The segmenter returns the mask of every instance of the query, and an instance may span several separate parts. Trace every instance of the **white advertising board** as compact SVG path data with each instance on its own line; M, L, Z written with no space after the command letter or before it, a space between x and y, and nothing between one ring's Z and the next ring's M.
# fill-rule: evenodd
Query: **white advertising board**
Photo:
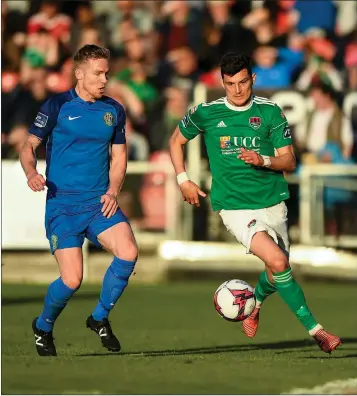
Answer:
M48 249L49 245L45 233L44 220L46 196L46 191L40 192L33 192L27 185L27 181L19 161L2 160L2 249ZM45 161L38 161L38 169L41 174L45 175Z

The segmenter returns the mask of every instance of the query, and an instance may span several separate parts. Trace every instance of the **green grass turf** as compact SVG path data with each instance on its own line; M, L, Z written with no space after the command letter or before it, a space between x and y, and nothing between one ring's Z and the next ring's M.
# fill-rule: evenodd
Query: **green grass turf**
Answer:
M24 285L2 285L2 394L105 394L237 394L282 393L297 387L311 387L334 380L355 377L357 372L357 318L356 311L357 289L353 284L319 283L308 283L303 285L310 307L318 319L327 329L341 336L345 344L330 357L320 351L277 295L271 296L262 309L260 330L253 341L242 335L240 324L225 321L216 314L213 307L212 294L220 282L177 283L154 286L131 285L126 291L111 315L112 325L122 344L122 353L115 355L103 349L97 336L85 328L85 320L95 304L99 291L99 286L84 285L71 301L56 323L55 334L58 358L42 358L37 356L31 329L31 321L41 310L45 286Z

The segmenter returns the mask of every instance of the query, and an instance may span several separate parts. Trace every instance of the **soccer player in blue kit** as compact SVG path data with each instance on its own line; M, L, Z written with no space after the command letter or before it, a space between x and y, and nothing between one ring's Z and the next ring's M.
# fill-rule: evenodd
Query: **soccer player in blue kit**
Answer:
M109 313L123 292L134 269L138 253L136 242L128 220L118 207L117 196L125 178L127 163L127 151L125 133L126 114L123 108L117 101L104 95L109 69L110 51L94 45L84 45L74 56L75 77L77 81L75 88L63 93L55 95L42 105L33 124L30 128L28 137L20 155L20 160L28 181L28 186L34 191L43 191L47 185L46 213L45 218L46 235L49 240L51 251L58 263L60 277L50 284L45 297L43 310L39 317L35 318L32 324L37 352L42 356L56 356L56 349L53 340L53 325L69 300L80 287L83 275L83 265L82 246L85 238L113 253L114 258L105 274L99 300L86 322L87 327L95 332L100 338L103 346L109 350L117 352L121 348L118 340L112 331L108 318ZM46 137L46 179L37 172L35 150Z

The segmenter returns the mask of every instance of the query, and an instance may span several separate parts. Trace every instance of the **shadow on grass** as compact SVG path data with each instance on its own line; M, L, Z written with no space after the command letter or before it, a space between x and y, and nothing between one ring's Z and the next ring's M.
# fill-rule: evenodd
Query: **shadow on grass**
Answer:
M291 341L284 341L272 343L242 344L244 345L230 345L210 347L193 348L177 350L163 350L151 351L133 352L111 353L98 353L78 354L77 356L85 357L86 356L104 356L117 355L122 356L145 357L170 356L213 354L227 353L232 352L239 352L261 350L269 350L292 349L305 348L313 345L316 347L315 341L309 340L293 340ZM342 340L345 348L349 344L357 343L357 338L343 338ZM315 359L319 359L329 357L325 354L320 357L304 357L301 359L306 359L310 358ZM344 356L348 358L357 357L356 353ZM344 358L342 355L335 358ZM319 350L316 348L315 352Z
M331 359L353 359L357 358L357 354L347 354L349 355L340 356L326 355L319 357L314 356L300 357L300 359L313 359L317 360L318 359L320 360L324 358Z
M42 296L20 297L3 297L2 300L2 305L4 306L19 305L35 303L43 303L46 291L46 289L44 289L44 293ZM74 295L71 299L71 301L89 300L98 299L100 293L100 289L99 287L97 292L90 292L84 293L86 292L76 295Z

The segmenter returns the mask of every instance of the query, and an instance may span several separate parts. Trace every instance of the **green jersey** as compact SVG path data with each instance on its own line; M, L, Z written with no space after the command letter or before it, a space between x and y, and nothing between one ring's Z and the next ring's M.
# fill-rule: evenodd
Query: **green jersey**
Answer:
M266 168L253 166L238 158L242 147L248 150L254 150L262 155L275 156L275 150L292 144L291 133L285 116L281 109L276 104L265 98L253 96L251 102L245 107L234 107L224 97L209 103L203 103L190 109L179 124L180 131L185 138L190 140L202 133L206 145L212 177L211 199L213 210L259 209L272 206L290 197L287 183L282 172Z

